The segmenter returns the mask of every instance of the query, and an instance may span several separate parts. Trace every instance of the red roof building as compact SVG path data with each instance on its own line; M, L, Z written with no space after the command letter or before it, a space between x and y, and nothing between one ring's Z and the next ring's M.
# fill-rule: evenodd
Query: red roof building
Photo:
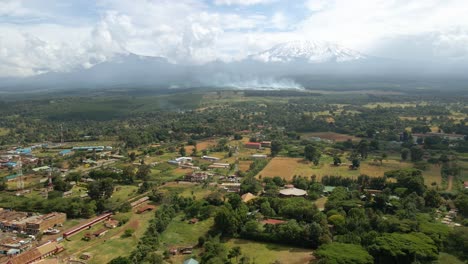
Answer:
M275 219L266 219L261 222L264 224L269 224L274 225L283 224L287 222L287 221Z
M260 149L261 147L261 143L251 142L249 142L244 145L247 148L256 149Z

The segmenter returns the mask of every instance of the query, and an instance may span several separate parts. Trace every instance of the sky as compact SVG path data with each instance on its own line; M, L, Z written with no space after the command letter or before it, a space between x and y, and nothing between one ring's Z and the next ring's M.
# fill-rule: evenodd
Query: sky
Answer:
M216 60L229 61L238 60L285 42L296 40L323 41L332 42L368 55L389 58L431 62L468 61L468 0L264 0L68 0L0 0L0 77L16 77L29 76L51 71L56 72L70 71L80 67L91 67L98 63L111 60L118 54L134 53L140 55L165 57L172 62L198 64Z

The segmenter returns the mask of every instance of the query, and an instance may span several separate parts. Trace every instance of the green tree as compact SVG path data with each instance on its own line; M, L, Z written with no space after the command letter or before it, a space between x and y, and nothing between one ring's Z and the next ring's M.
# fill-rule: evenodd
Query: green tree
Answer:
M140 165L136 174L136 176L137 178L142 180L145 181L149 179L149 176L151 172L151 167L148 165Z
M277 156L280 151L282 150L282 146L281 142L277 141L278 140L273 140L271 143L271 156L273 157Z
M424 153L422 148L418 146L412 146L410 150L411 161L414 162L421 161L423 157Z
M341 157L335 156L333 158L333 162L334 166L339 166L342 162L340 158Z
M238 257L241 256L241 248L239 246L235 246L237 247L233 247L229 252L228 257L230 259L235 258L237 263L238 261Z
M132 264L132 262L127 257L123 257L119 256L119 257L113 259L109 262L107 263L110 264Z
M130 160L133 162L136 160L136 153L135 152L131 152L129 155Z
M394 233L386 233L381 236L376 238L374 244L369 247L370 252L375 258L377 263L397 263L408 264L417 262L422 263L429 263L437 259L438 255L438 251L437 247L432 239L423 233L410 233L406 234Z
M358 145L357 148L358 152L359 152L362 159L366 159L368 155L369 148L369 144L367 140L361 140Z
M96 200L102 199L106 199L110 198L114 190L114 184L112 179L110 178L106 178L104 179L100 179L95 181L88 184L88 195L89 195L91 199Z
M313 165L318 165L320 160L321 154L316 147L310 144L308 145L306 145L304 149L304 156L306 160L311 161L315 164Z
M459 193L455 199L454 202L460 213L466 218L468 218L468 192L465 188L465 190Z
M179 153L182 157L186 156L186 150L184 146L182 145L179 149Z
M468 227L455 227L448 237L447 242L447 251L460 258L465 261L467 261L468 259Z
M401 158L404 162L405 161L408 159L410 152L411 151L407 148L403 148L401 151Z
M319 263L330 264L373 264L373 257L362 247L358 245L341 243L335 242L331 242L333 243L323 245L316 251L316 255L321 259Z

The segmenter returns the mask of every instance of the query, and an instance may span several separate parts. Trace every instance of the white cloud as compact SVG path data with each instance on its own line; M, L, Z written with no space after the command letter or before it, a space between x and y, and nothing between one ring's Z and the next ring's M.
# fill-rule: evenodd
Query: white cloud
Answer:
M291 3L274 0L214 0L209 2L190 0L159 0L155 1L139 0L96 0L96 17L81 17L79 13L74 17L46 23L52 17L63 14L52 8L54 1L59 4L60 0L42 0L51 6L49 14L45 8L39 9L31 5L34 1L0 0L0 75L30 75L45 71L65 71L81 65L88 67L96 63L108 60L117 53L134 53L153 56L163 56L175 62L200 63L213 60L236 60L286 41L302 39L331 41L365 53L412 58L430 56L441 59L468 59L468 3L464 0L306 0L301 3L306 16L300 22L294 12L284 7ZM231 8L220 5L235 6Z
M305 2L307 8L311 11L316 12L324 10L324 9L330 5L332 1L328 0L309 0Z
M355 0L351 1L345 0L330 0L325 7L321 6L318 10L300 24L300 32L310 38L318 38L338 42L351 47L363 50L367 50L380 39L402 35L416 35L425 33L449 31L456 27L468 28L468 16L462 14L468 13L468 3L464 0L427 0L423 1L415 0ZM318 2L311 0L308 4Z
M214 0L214 3L217 5L240 5L245 6L261 4L266 4L272 2L276 0Z

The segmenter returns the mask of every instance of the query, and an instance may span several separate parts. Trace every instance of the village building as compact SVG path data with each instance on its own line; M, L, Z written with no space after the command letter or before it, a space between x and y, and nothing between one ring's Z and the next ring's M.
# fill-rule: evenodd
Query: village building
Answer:
M413 138L414 142L417 142L420 137L422 141L423 143L425 139L429 137L438 137L451 141L464 140L465 136L466 135L457 134L441 133L430 132L426 133L417 133L411 134L412 138ZM400 140L403 140L403 133L400 133Z
M267 155L263 154L254 154L250 156L252 159L266 159L267 157Z
M119 221L112 219L108 219L110 220L105 221L104 226L105 224L105 227L112 229L118 227L119 225Z
M156 206L152 205L146 205L142 206L137 209L137 213L140 214L147 212L152 211L156 209Z
M279 191L280 196L287 197L302 197L307 196L307 192L304 190L296 188L292 187L294 188L285 188Z
M184 164L191 162L192 162L192 158L190 157L178 157L178 158L171 160L168 161L169 164L178 165L178 166Z
M197 172L194 172L186 174L184 178L185 181L194 182L202 182L208 179L208 178L213 175L208 173L201 171Z
M230 165L229 163L214 163L208 166L209 169L217 169L215 168L223 169L227 169L231 166Z
M196 260L192 258L186 260L182 263L185 264L198 264L200 263Z
M8 260L5 264L26 264L35 263L50 256L54 255L62 251L63 251L63 247L54 241L49 241L49 242L30 250L15 256Z
M109 230L110 229L104 228L102 229L101 229L93 233L94 236L99 238L100 237L104 236Z
M271 141L264 141L260 142L261 146L264 147L271 147Z
M266 224L274 225L283 224L287 222L287 221L275 219L266 219L260 222L265 225Z
M228 192L231 192L236 193L240 192L240 183L222 183L220 187Z
M261 147L261 143L251 142L249 142L245 144L244 147L252 149L261 149L262 145Z
M64 149L66 150L63 150L59 152L59 156L69 156L73 154L74 153L73 150L69 149Z
M202 159L210 161L216 161L220 160L220 158L209 156L202 156Z
M258 197L256 196L249 192L250 193L243 194L241 197L242 201L245 203L246 203Z
M333 186L324 186L323 193L324 195L328 195L332 193L332 191L337 187Z
M41 233L48 229L60 224L63 224L66 220L66 214L62 213L54 212L49 214L43 215L32 215L28 213L24 212L19 212L1 209L0 212L0 229L6 231L10 231L25 232L29 234L36 234Z

